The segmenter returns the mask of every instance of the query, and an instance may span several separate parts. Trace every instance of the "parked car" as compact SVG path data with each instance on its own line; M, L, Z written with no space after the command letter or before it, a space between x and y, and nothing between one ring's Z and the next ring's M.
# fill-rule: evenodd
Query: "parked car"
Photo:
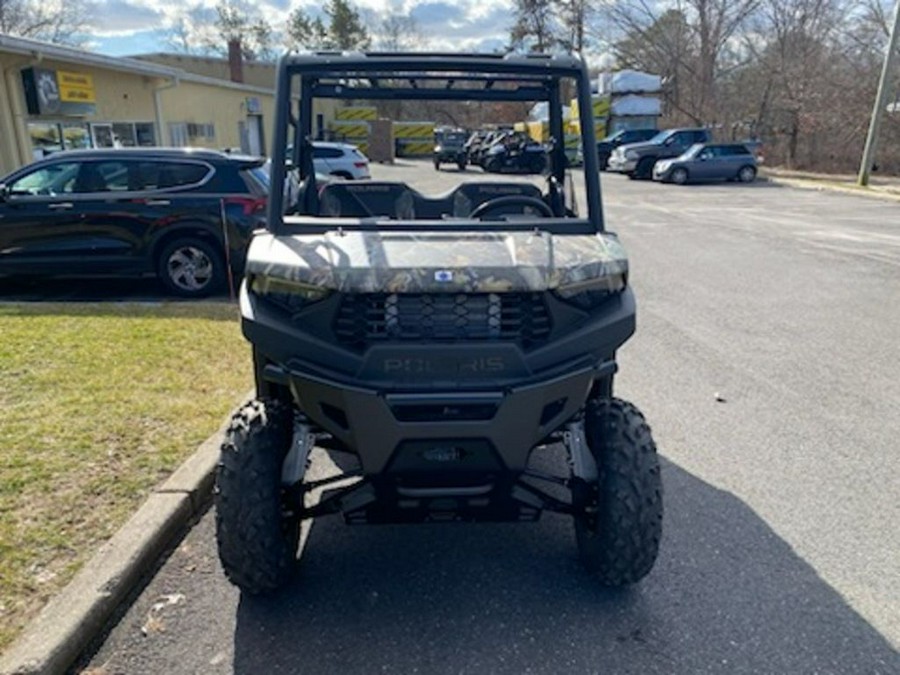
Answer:
M634 179L651 179L654 164L660 160L679 156L695 143L706 143L712 141L710 131L704 128L692 128L690 129L672 129L661 132L647 142L621 145L611 153L608 165L609 170L623 173Z
M708 143L695 145L679 157L660 161L655 164L653 172L654 180L679 184L694 182L725 180L735 180L747 183L755 181L757 173L757 163L754 155L744 144L716 144Z
M186 297L202 297L223 288L230 272L242 273L247 243L254 229L263 224L269 189L261 171L265 159L206 150L145 148L67 151L56 153L0 179L0 276L91 276L126 277L156 275L169 292Z
M370 179L370 170L369 159L354 145L343 143L314 141L313 159L314 167L317 173L333 175L348 179Z
M637 143L648 141L661 132L659 130L647 128L648 129L625 129L608 136L597 142L598 166L601 171L606 170L609 158L614 149L622 145Z

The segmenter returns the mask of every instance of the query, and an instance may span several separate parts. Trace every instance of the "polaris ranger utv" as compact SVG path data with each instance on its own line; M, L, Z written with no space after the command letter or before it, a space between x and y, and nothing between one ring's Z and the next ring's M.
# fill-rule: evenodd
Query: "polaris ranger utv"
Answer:
M591 112L589 78L584 64L574 56L314 53L285 56L279 63L271 191L266 230L256 234L249 249L240 298L243 332L253 347L257 397L235 414L223 445L217 478L216 519L219 556L229 579L248 594L271 592L287 581L296 563L300 521L340 513L348 524L535 521L545 510L572 517L580 559L602 584L617 586L635 583L652 569L663 528L660 467L649 427L636 407L612 394L617 350L635 331L635 306L624 249L604 224L596 152L585 153L585 170L577 173L583 198L579 207L573 175L566 171L562 107L563 92L576 92L583 116ZM404 99L548 102L552 137L546 176L488 181L481 175L425 173L425 180L463 180L449 193L432 196L401 182L373 180L317 183L312 161L313 101L316 97L368 101ZM313 446L352 457L357 466L329 479L310 480L306 474ZM569 465L555 475L529 461L543 451L557 452L563 445ZM296 203L285 203L282 183L296 169L302 186ZM583 147L595 148L593 120L581 119Z

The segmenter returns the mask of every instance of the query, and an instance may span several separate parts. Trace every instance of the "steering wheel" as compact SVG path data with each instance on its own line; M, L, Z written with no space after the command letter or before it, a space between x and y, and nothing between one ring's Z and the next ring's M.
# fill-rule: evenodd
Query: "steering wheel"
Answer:
M506 207L515 206L528 207L536 209L545 217L552 218L556 216L551 208L542 200L535 197L520 195L508 195L491 199L482 203L469 214L469 218L482 218L488 213Z

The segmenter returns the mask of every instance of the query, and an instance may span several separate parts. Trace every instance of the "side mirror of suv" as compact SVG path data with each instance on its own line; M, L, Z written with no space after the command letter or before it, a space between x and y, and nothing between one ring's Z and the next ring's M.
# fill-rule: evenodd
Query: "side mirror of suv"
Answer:
M0 202L4 202L7 201L11 193L9 188L5 183L0 183Z

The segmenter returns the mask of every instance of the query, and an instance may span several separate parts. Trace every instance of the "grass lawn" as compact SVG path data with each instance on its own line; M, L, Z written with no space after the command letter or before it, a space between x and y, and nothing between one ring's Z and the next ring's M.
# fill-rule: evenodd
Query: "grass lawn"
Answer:
M149 305L105 304L0 305L0 596L0 650L6 648L23 626L142 502L152 487L160 483L212 432L252 386L250 351L240 332L237 307L223 303L178 303Z

